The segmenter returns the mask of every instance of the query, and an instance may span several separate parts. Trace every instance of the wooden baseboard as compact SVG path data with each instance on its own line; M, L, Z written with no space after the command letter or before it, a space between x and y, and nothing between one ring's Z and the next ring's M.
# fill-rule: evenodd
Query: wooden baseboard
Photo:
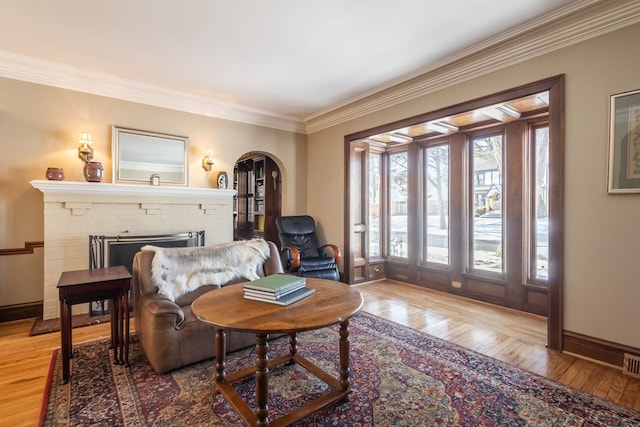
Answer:
M5 322L30 318L41 318L43 315L43 301L38 301L36 302L6 306L0 307L0 322Z
M614 366L622 368L624 357L624 353L640 356L640 349L596 338L569 331L563 331L563 351Z

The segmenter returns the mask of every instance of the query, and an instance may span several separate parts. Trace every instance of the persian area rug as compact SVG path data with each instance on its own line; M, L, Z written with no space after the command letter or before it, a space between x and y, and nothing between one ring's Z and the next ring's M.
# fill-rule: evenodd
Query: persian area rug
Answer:
M358 313L350 322L352 389L349 402L338 402L315 413L296 425L302 426L624 426L640 426L640 413L620 406L433 337L366 313ZM162 375L156 374L147 362L134 335L131 347L131 368L114 365L106 340L75 346L69 385L60 385L61 371L59 352L54 351L50 384L45 395L41 426L83 426L88 425L123 426L239 426L242 421L221 396L212 394L213 360L202 362ZM324 391L326 385L297 365L272 369L269 379L269 413L271 417L300 405ZM338 329L334 327L298 334L298 351L329 372L338 375ZM254 348L232 353L226 361L227 372L255 364ZM255 408L255 393L253 377L235 384L239 393ZM269 356L273 356L288 352L288 337L282 337L269 343Z
M35 320L29 335L32 336L60 331L60 318L55 318L46 320L40 319ZM87 314L72 315L72 328L82 327L102 323L110 322L110 314L105 315L91 316Z

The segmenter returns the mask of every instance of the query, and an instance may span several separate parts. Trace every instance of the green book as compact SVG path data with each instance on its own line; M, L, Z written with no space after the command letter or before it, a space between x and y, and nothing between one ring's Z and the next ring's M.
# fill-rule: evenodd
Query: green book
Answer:
M278 299L268 299L245 294L243 298L252 300L266 302L279 305L286 306L313 294L316 290L312 288L303 287Z
M276 292L262 291L257 290L253 289L249 289L245 288L244 290L244 294L256 297L264 298L269 299L280 299L286 295L305 287L305 283L300 283L300 285L295 287Z
M278 273L276 274L270 275L244 284L244 288L274 293L278 293L287 290L298 287L302 287L307 283L304 277L293 276L286 274Z

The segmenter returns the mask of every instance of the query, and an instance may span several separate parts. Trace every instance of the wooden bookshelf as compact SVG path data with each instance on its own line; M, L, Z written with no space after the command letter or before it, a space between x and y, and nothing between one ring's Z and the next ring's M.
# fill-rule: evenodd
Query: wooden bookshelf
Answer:
M278 244L279 241L275 224L275 219L281 215L281 191L280 172L276 163L269 156L259 155L249 155L242 158L234 167L234 188L237 192L234 207L234 239L238 240L262 237Z

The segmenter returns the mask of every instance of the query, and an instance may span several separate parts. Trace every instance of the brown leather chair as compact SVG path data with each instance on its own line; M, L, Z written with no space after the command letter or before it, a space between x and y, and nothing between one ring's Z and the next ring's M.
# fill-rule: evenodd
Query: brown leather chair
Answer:
M174 302L167 297L158 293L151 279L151 265L154 255L153 251L141 251L135 254L133 261L133 292L135 325L139 341L150 364L159 374L215 356L214 338L215 328L198 320L191 311L191 304L201 294L220 288L216 285L206 285L180 297ZM263 276L283 272L278 249L274 243L268 241L270 254L263 266L257 270L258 276ZM255 344L255 335L230 331L226 335L226 348L229 353ZM240 279L226 284L242 282L247 280Z

